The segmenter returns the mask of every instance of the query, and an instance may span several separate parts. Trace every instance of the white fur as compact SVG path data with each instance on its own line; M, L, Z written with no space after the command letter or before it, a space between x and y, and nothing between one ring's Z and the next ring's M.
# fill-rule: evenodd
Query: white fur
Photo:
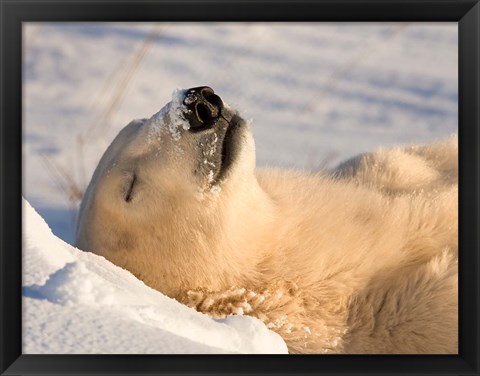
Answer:
M347 162L331 173L316 174L272 169L256 170L254 143L249 132L243 135L242 150L226 181L215 192L199 188L199 183L191 175L195 143L186 132L175 140L166 133L146 143L149 121L131 123L115 140L102 158L83 201L77 235L77 244L80 248L97 253L132 272L150 286L197 309L217 317L242 313L258 317L285 339L291 353L457 353L458 322L457 303L458 196L457 137L428 145L379 150ZM138 190L132 202L126 203L121 199L120 188L133 168L139 176Z

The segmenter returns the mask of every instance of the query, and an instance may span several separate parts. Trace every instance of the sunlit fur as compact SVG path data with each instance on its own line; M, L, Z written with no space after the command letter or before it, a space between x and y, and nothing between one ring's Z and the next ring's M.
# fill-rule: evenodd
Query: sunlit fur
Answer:
M130 124L114 141L101 160L83 201L77 233L77 247L102 255L114 263L129 270L148 285L216 318L232 313L256 316L284 337L291 353L457 353L457 257L458 241L457 138L453 138L426 146L386 149L346 162L335 171L318 174L276 169L255 169L255 150L250 131L242 135L242 150L220 191L199 188L202 184L191 172L198 146L186 132L178 142L163 134L161 140L147 141L148 121L138 121ZM140 184L131 202L124 202L120 188L132 165L138 170Z

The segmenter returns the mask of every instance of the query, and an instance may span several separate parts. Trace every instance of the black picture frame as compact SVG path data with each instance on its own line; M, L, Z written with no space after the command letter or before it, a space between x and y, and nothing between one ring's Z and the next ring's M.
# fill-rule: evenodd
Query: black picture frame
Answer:
M2 375L28 375L133 374L137 375L168 374L324 374L437 374L480 375L479 318L480 264L479 231L480 91L480 5L478 0L422 0L364 1L342 0L317 1L301 0L256 1L184 0L171 1L149 0L110 1L0 0L1 31L0 54L1 58L0 153L0 194L1 222L0 233L1 301L0 370ZM273 355L217 355L22 355L21 317L22 177L21 145L22 101L21 83L22 77L22 22L39 22L44 21L288 21L426 21L430 22L447 21L458 22L459 30L459 244L459 355L358 355L293 355L289 356Z

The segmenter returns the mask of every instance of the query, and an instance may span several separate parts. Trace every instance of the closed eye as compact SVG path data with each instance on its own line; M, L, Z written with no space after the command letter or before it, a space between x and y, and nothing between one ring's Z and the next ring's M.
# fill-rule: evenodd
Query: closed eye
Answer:
M135 173L134 175L133 173L132 181L131 179L130 185L127 191L125 196L125 200L126 202L130 202L132 198L133 194L132 196L133 189L137 178Z

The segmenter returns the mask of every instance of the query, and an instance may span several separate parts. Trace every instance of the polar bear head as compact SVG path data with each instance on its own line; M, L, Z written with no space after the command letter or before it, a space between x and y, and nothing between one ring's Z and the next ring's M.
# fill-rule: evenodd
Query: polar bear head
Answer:
M255 278L253 265L258 262L271 211L264 193L258 185L254 174L255 162L255 148L248 124L236 111L232 109L209 87L199 87L175 91L171 101L149 119L131 121L117 136L101 158L83 198L77 223L76 246L81 249L99 254L131 272L147 284L172 297L185 289L201 287L220 288L240 283L242 278Z

